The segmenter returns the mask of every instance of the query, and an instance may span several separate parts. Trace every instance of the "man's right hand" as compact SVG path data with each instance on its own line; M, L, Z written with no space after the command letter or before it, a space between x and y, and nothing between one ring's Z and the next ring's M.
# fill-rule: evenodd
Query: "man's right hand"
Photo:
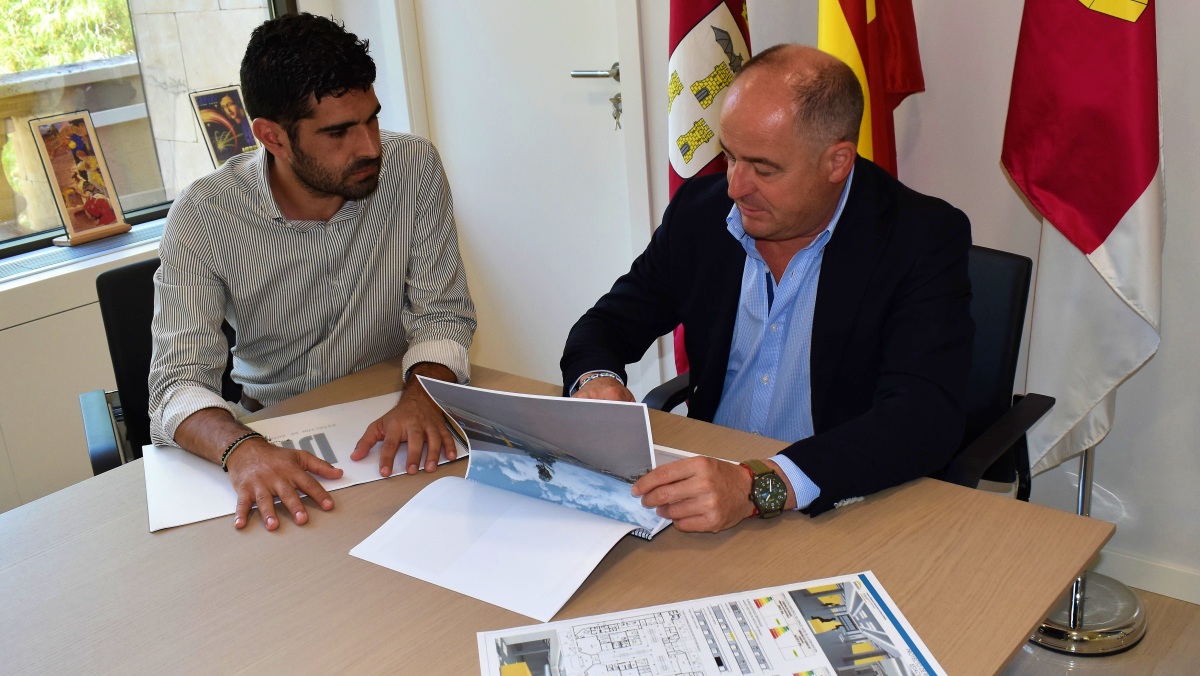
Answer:
M590 380L577 390L571 397L586 399L598 399L616 401L635 402L636 400L631 391L624 386L617 378L602 376ZM581 379L586 377L591 373L582 375Z
M257 506L267 531L274 531L281 525L276 515L275 498L278 497L297 525L307 523L308 516L300 497L301 492L305 493L326 511L333 509L333 500L313 475L328 479L341 478L343 471L307 452L275 446L262 438L255 437L242 442L227 459L226 464L237 497L234 528L243 528L248 524L250 508ZM174 438L179 447L217 464L230 443L250 431L223 408L204 408L190 415L177 427Z
M297 525L303 525L309 519L299 493L305 493L327 512L335 506L329 494L313 475L328 479L337 479L343 475L343 470L307 452L275 446L260 438L254 438L242 443L230 456L226 464L232 484L237 494L234 528L243 528L248 522L250 509L256 505L267 531L278 529L279 520L276 514L275 498L278 497Z

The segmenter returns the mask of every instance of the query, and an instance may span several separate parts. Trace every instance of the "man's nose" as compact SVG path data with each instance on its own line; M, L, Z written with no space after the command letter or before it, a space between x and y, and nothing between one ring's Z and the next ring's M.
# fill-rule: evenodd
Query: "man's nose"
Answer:
M750 194L754 191L753 183L746 174L748 168L737 163L732 163L727 170L727 184L728 182L727 194L731 199L736 200L743 198Z
M358 132L355 136L355 157L370 158L378 157L381 153L381 138L378 130L366 125L358 126Z

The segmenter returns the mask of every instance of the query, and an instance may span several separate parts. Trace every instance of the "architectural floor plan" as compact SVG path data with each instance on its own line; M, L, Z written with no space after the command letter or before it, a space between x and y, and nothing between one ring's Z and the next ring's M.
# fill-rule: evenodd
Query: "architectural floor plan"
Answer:
M944 673L870 572L788 586L529 627L479 634L482 673L504 676L676 676L776 674L830 676L843 674L903 676Z

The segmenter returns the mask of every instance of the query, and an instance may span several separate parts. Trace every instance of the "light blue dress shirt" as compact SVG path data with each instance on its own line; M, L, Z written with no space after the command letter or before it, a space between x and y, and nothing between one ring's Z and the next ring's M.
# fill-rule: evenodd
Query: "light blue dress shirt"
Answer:
M810 377L812 324L824 249L830 239L843 211L853 177L853 170L844 187L831 223L806 247L795 254L777 283L751 237L744 231L740 212L735 204L727 217L728 230L747 252L743 271L739 303L722 395L713 423L793 443L813 435ZM806 507L820 495L820 489L788 457L777 455L770 459L780 466L790 483L799 509Z

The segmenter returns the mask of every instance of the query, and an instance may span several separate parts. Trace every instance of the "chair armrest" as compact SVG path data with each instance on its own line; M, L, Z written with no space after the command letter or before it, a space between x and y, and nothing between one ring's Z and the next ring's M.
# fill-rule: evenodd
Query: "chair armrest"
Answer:
M1015 402L1012 408L999 418L973 442L956 455L947 467L938 475L942 480L971 488L976 488L985 471L1005 452L1021 439L1032 426L1048 412L1055 402L1055 398L1035 393L1028 393Z
M104 390L95 390L78 395L80 404L89 456L94 476L122 465L117 434L112 421L112 416Z
M690 382L690 372L685 372L652 389L644 398L643 402L649 407L669 412L682 403L692 394L692 388Z

